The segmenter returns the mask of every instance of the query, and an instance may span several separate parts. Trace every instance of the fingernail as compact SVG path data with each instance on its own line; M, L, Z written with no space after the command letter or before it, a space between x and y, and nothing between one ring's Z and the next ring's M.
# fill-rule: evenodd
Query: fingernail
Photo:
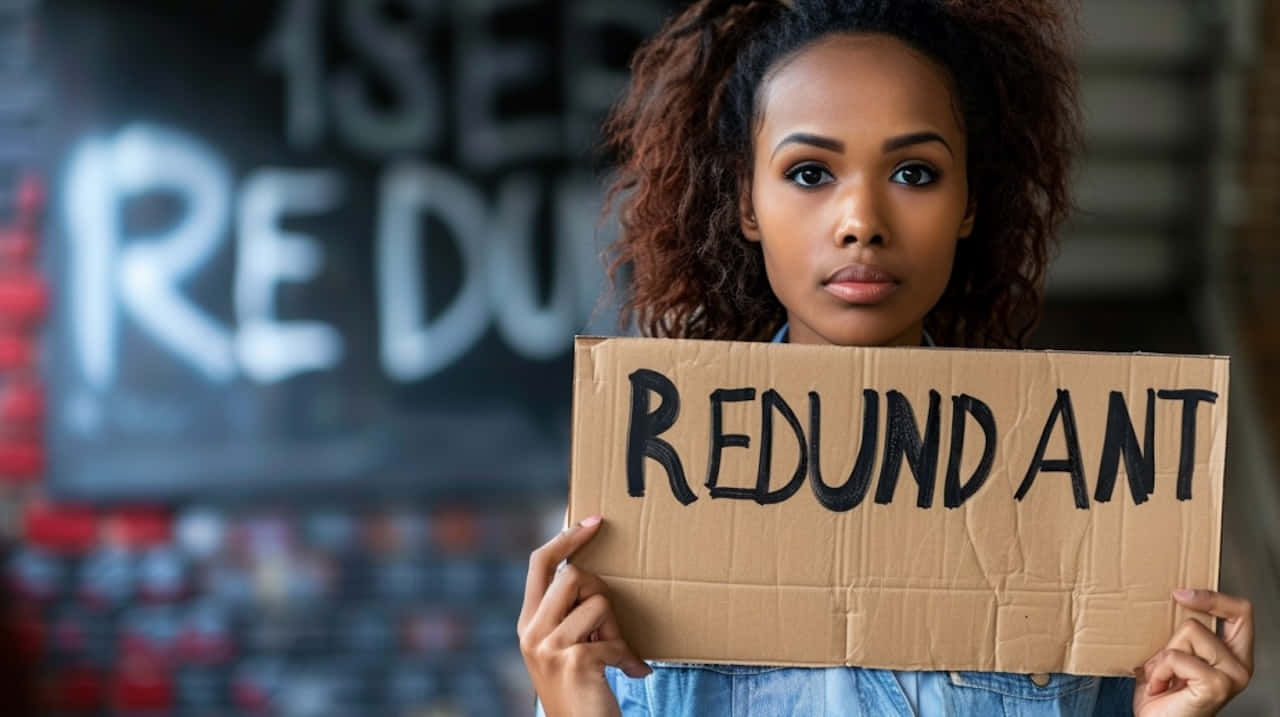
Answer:
M596 514L583 519L580 523L580 527L591 527L601 522L602 518L601 514Z
M1196 590L1183 588L1173 590L1173 594L1176 599L1183 600L1191 600L1195 595Z

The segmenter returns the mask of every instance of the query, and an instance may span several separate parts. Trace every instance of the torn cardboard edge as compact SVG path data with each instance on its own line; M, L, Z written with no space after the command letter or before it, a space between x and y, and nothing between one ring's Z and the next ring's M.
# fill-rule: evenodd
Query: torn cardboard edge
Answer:
M1229 359L1180 355L805 346L737 342L585 337L575 343L570 521L598 512L607 518L603 530L573 560L606 580L625 637L644 658L667 661L1125 675L1161 647L1187 613L1168 597L1175 586L1217 588Z

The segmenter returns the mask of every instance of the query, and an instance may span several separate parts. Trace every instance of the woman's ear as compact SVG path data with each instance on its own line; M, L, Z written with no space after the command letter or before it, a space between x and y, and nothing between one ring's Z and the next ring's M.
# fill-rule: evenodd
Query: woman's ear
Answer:
M740 228L743 235L748 241L757 242L761 241L761 234L758 222L754 210L749 183L742 181L739 199L739 210Z
M966 212L959 229L958 238L968 238L972 233L976 217L976 202L971 200L966 207Z

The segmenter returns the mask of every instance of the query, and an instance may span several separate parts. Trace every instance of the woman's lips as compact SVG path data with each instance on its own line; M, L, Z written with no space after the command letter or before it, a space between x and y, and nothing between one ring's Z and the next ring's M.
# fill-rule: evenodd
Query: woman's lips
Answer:
M897 278L880 268L864 264L850 264L841 267L832 273L823 283L824 290L835 297L850 304L873 304L881 302L893 293L899 287L900 283Z

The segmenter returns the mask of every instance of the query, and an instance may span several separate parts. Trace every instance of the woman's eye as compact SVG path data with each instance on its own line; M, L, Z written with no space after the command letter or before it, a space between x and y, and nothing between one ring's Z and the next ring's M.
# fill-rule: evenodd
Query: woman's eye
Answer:
M790 180L803 187L815 187L835 179L827 170L819 166L813 165L803 165L790 171L787 176Z
M914 164L902 167L895 171L891 178L894 182L911 186L921 186L933 183L937 178L936 173L927 166L919 164Z

